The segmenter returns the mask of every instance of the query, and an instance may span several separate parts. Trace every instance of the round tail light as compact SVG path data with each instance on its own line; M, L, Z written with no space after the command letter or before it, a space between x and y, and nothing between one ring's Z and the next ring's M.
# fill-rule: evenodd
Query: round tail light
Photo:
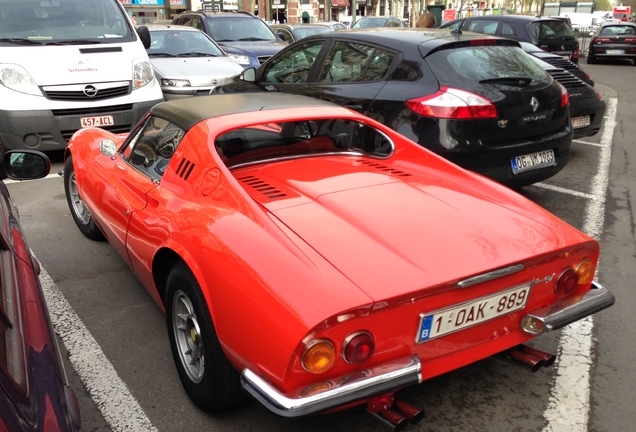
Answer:
M367 333L357 333L349 336L345 341L343 348L343 357L348 363L357 364L361 364L370 358L373 354L375 346L372 337Z
M595 272L595 266L591 261L586 259L580 263L576 271L579 277L578 285L583 285L591 282L594 276Z
M574 269L570 268L562 273L558 279L556 284L555 291L559 294L566 294L570 292L576 288L579 283L579 275Z
M335 361L335 351L333 346L329 341L323 340L315 340L306 345L302 358L302 366L309 372L315 374L320 374L325 372L331 368Z

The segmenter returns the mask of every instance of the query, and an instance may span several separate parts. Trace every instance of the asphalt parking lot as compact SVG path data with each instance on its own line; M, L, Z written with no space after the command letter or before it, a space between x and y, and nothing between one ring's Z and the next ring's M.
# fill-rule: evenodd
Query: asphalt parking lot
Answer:
M547 181L522 189L523 194L602 242L602 263L597 277L617 295L617 305L594 318L541 341L542 347L562 354L556 367L533 374L490 358L405 391L405 396L426 410L426 421L408 430L491 430L600 431L629 430L636 420L631 408L635 370L630 347L635 324L631 313L634 299L628 292L636 276L634 262L633 168L635 127L631 119L635 90L624 81L634 74L631 65L583 65L597 82L596 88L614 108L609 110L603 130L596 136L576 141L573 160L562 172ZM67 371L80 398L85 430L141 431L152 430L387 430L385 426L359 409L294 421L274 417L250 401L238 409L215 417L204 414L190 403L179 382L171 359L162 314L109 245L86 241L73 225L64 196L61 178L54 176L45 180L9 184L11 192L19 207L23 225L32 249L45 270L42 280L51 297L53 319L67 349ZM53 174L60 168L60 161L54 164Z

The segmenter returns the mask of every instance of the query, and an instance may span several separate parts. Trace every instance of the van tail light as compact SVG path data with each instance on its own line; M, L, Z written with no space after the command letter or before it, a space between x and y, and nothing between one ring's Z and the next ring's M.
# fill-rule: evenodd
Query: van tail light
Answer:
M420 115L428 117L451 119L473 119L498 118L496 106L489 100L481 96L462 90L442 86L439 91L431 95L421 97L407 100L406 104L411 110Z

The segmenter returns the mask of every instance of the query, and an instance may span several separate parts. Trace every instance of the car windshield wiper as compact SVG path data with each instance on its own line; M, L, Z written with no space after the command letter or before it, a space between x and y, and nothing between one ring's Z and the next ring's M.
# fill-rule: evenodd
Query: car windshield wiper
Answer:
M240 41L267 41L268 39L253 37L249 37L247 38L242 38L238 40Z
M103 42L93 40L83 39L68 39L70 40L66 40L44 43L47 45L74 45L95 44L100 44Z
M173 54L161 52L156 52L158 53L148 53L148 56L151 57L176 57L178 56Z
M184 56L201 57L216 57L217 55L209 53L199 52L190 52L186 53L182 53L178 55L180 56Z
M478 81L480 83L498 84L502 84L522 86L527 86L534 80L530 77L520 77L512 76L510 77L497 77L485 79Z
M215 39L215 42L219 43L220 42L236 42L236 40L234 39Z
M41 45L45 43L43 41L26 39L20 38L0 38L0 43L8 43L22 45Z

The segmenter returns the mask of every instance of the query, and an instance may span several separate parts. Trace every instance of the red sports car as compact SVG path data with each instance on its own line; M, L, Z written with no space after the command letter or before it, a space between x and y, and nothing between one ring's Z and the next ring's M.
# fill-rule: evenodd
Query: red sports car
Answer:
M524 342L613 305L614 296L593 280L599 253L598 243L515 192L446 161L377 122L348 109L315 99L280 93L252 94L246 93L177 100L156 105L128 135L115 135L98 128L81 129L70 139L64 170L65 190L73 218L87 238L108 239L164 311L177 372L189 396L205 411L223 410L238 403L246 391L274 413L295 417L367 403L370 410L392 418L419 417L394 399L394 391L498 353L538 366L554 361L551 355L530 349Z

